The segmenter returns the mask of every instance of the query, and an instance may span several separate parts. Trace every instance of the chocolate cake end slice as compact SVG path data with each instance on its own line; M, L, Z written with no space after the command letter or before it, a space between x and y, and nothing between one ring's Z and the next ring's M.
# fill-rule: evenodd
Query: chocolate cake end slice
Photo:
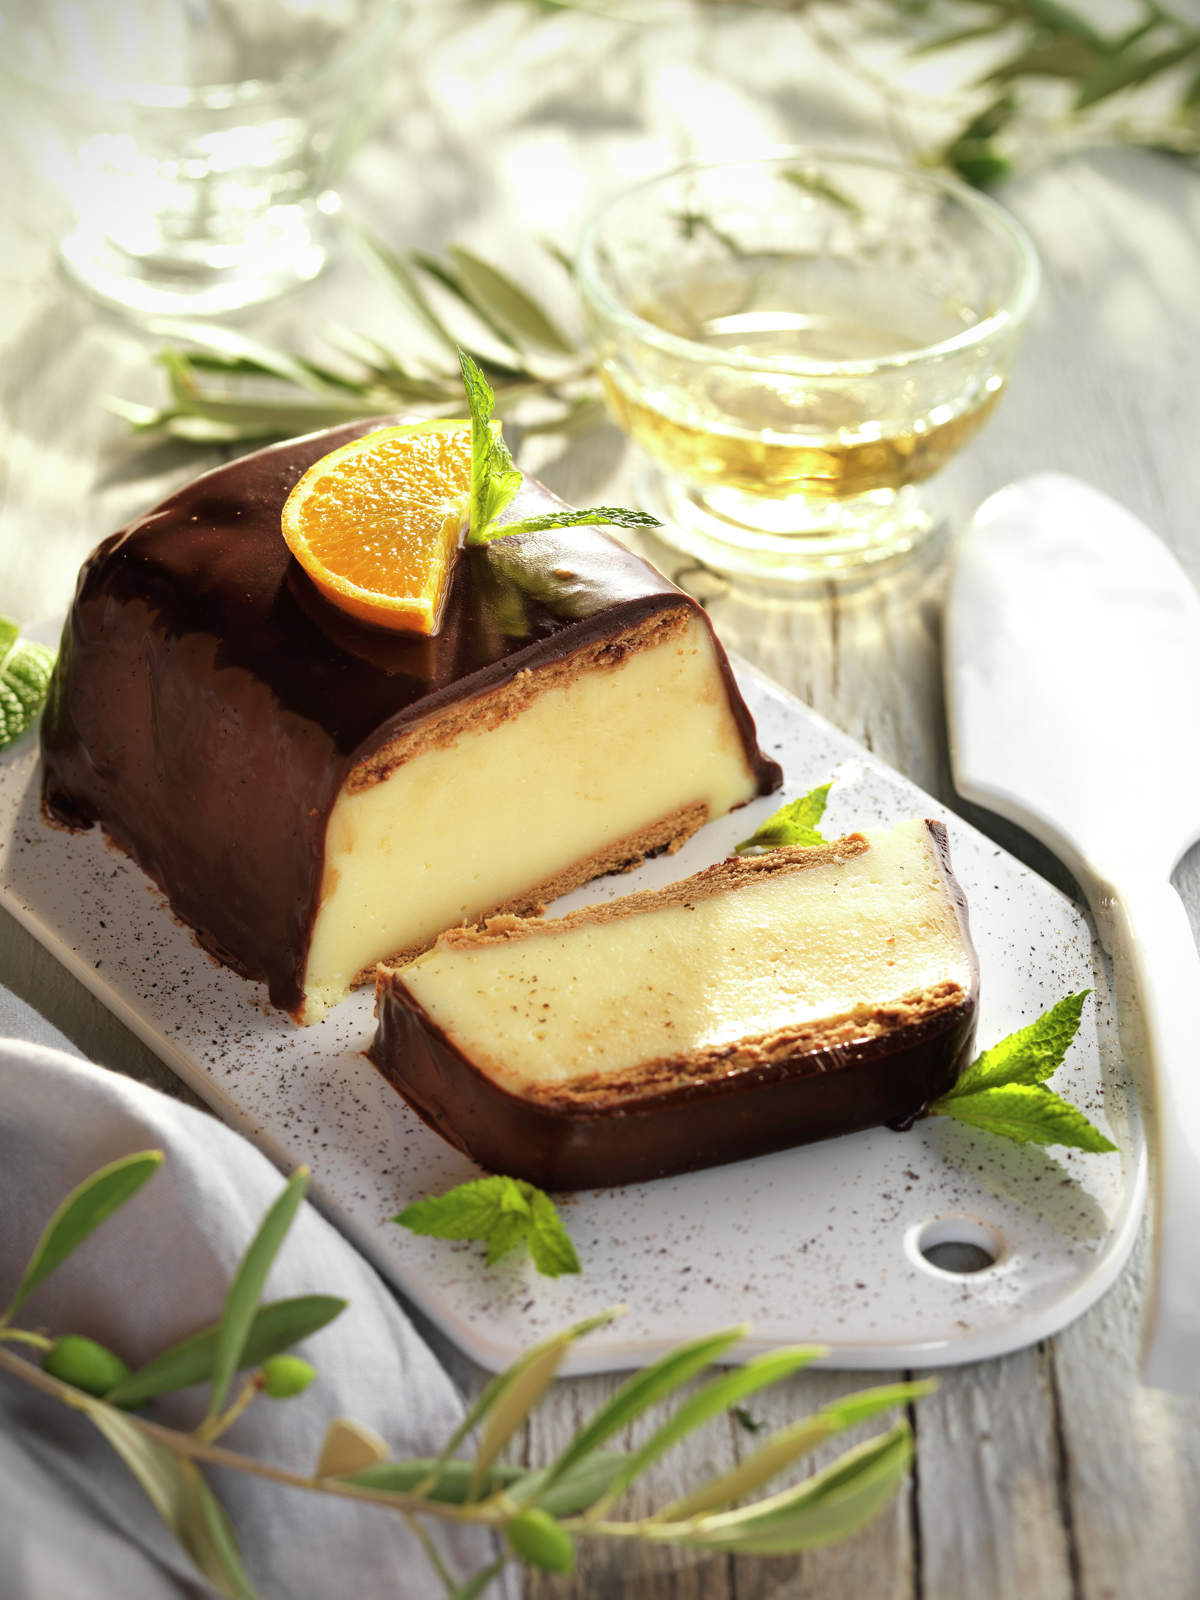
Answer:
M426 948L441 930L504 907L528 910L579 882L677 844L703 822L778 786L780 769L759 750L752 720L703 609L601 528L584 526L511 533L460 550L436 636L402 635L371 626L329 605L289 553L280 518L291 489L321 456L394 419L381 418L274 445L199 477L98 547L81 570L41 728L45 813L73 829L96 823L163 888L173 912L214 956L268 986L271 1002L304 1023L318 1020L358 982L373 982L376 961ZM506 516L529 517L564 509L546 488L527 477Z

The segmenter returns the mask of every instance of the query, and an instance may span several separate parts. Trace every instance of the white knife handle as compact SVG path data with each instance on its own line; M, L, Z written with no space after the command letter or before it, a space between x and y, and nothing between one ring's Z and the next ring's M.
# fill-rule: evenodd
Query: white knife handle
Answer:
M1151 1158L1154 1242L1143 1337L1142 1378L1149 1385L1184 1392L1200 1392L1200 1007L1200 956L1184 904L1168 880L1124 877L1108 889L1111 938L1122 1046L1138 1084Z

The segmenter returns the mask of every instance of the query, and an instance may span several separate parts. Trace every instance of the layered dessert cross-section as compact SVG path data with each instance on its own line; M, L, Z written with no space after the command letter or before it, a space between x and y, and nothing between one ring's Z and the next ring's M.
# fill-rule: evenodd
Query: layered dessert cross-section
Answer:
M725 861L664 890L639 893L551 920L498 917L481 929L451 931L412 964L380 969L373 1062L431 1126L483 1166L556 1189L622 1184L737 1159L878 1124L908 1122L953 1084L970 1055L979 978L962 893L951 871L943 825L917 821L820 845Z
M305 1022L315 1021L387 958L426 949L441 931L501 909L527 911L587 879L676 846L702 823L779 785L779 767L759 753L752 721L702 609L598 527L520 533L463 549L454 570L440 630L433 638L385 632L345 615L322 598L292 558L281 535L280 512L294 484L317 459L381 423L356 424L263 450L200 478L98 548L81 572L43 722L44 802L50 819L77 828L97 822L164 888L172 909L218 957L268 985L271 1001ZM514 521L562 504L529 479L507 513Z

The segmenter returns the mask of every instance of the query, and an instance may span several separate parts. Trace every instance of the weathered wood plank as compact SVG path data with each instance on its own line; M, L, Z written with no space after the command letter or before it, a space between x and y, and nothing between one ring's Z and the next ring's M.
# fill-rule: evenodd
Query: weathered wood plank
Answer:
M1082 1600L1117 1600L1144 1595L1159 1600L1192 1600L1200 1591L1200 1397L1185 1398L1138 1386L1137 1357L1147 1250L1145 1230L1130 1268L1102 1301L1055 1340L1054 1363L1058 1419L1064 1459L1064 1508L1077 1547Z
M994 1596L1027 1595L1043 1600L1070 1600L1074 1592L1070 1530L1063 1523L1059 1442L1054 1425L1054 1400L1049 1352L1041 1347L1002 1359L941 1372L939 1390L918 1405L918 1496L923 1600L990 1600Z

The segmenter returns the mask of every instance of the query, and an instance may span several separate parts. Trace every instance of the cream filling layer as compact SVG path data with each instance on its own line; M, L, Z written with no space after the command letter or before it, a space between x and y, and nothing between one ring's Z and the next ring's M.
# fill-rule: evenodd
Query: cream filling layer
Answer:
M358 972L393 953L411 948L559 876L584 859L683 808L703 803L711 819L752 798L756 789L708 631L698 620L667 641L632 652L616 665L589 672L537 696L519 715L491 730L466 731L451 744L424 751L369 788L339 795L329 818L322 892L306 966L304 1022L315 1021L347 994Z
M858 856L790 873L765 875L703 899L556 932L549 921L544 933L473 947L436 946L403 970L404 983L422 1006L470 1060L511 1089L559 1084L593 1073L614 1074L663 1057L757 1037L905 996L945 980L969 986L970 959L925 827L919 821L869 835L870 848Z

